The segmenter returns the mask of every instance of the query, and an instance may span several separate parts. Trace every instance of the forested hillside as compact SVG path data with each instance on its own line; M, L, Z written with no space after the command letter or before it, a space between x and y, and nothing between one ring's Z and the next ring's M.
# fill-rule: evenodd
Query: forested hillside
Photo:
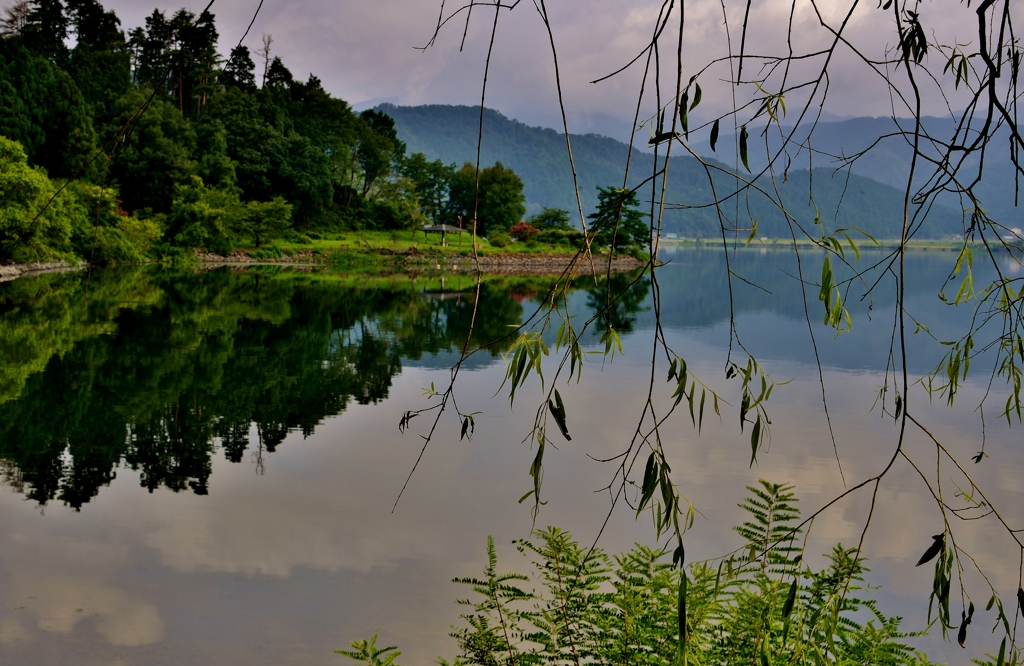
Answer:
M127 28L96 0L24 0L6 8L0 19L0 258L1 262L76 258L98 263L126 263L186 255L198 247L227 255L236 245L257 249L279 238L305 243L321 234L358 230L408 230L434 221L471 219L477 178L455 167L407 153L388 115L371 110L356 115L348 103L329 94L315 75L298 81L272 49L272 36L265 36L258 56L241 44L224 57L219 52L215 15L182 9L170 14L155 9L141 26ZM478 231L507 230L524 214L522 183L511 169L485 164L478 209Z
M574 210L576 206L571 173L567 160L564 135L547 128L530 127L485 108L482 162L487 163L497 160L512 168L523 180L528 206L537 209L543 206ZM834 174L831 168L815 168L813 178L814 200L827 227L857 227L879 238L897 238L902 220L902 191L858 175ZM475 159L480 107L434 105L411 107L381 105L376 108L394 118L398 136L410 149L448 163ZM697 160L677 153L669 170L667 201L691 206L686 210L667 210L665 230L690 237L715 237L720 236L718 214L708 206L713 199L705 171ZM629 146L613 139L590 134L570 137L586 215L597 206L597 186L620 186ZM790 237L789 227L780 211L757 193L740 202L730 201L724 207L730 227L737 218L741 228L750 228L752 219L757 219L761 236ZM788 182L778 184L784 199L802 226L811 229L816 213L809 201L811 177L807 169L790 171ZM918 238L941 238L962 232L961 217L952 208L935 209L918 234ZM631 158L630 186L635 186L651 175L654 155L634 149ZM718 193L727 192L735 179L719 173L716 182ZM650 191L646 186L640 194L649 210ZM757 184L772 192L771 181Z
M490 239L571 243L576 203L563 137L552 130L529 127L488 109L485 113L482 173L477 180L475 166L479 108L446 106L380 107L359 113L324 89L316 75L299 81L273 52L271 35L256 54L243 44L222 55L214 14L154 10L141 26L128 27L96 0L23 0L5 9L0 23L0 262L79 258L98 264L177 258L203 249L226 255L238 246L259 252L279 239L306 244L326 235L363 230L408 230L432 223L471 225L476 210L476 232ZM901 225L901 192L869 179L815 170L812 205L807 171L793 171L778 188L800 225L811 230L818 211L825 227L857 227L879 238L895 238ZM760 193L726 200L720 220L704 168L693 158L681 156L669 168L668 203L665 230L687 236L718 237L721 225L743 237L756 219L761 236L788 237L791 229L782 213ZM627 145L594 134L572 138L585 215L612 215L628 152ZM963 230L959 213L937 208L916 236L945 237ZM653 172L653 155L636 150L632 153L629 186L638 185ZM628 242L644 246L640 213L650 211L651 189L641 188ZM727 171L715 172L718 195L732 191L736 179ZM516 227L528 212L533 226ZM756 184L770 192L774 184L763 179ZM597 238L597 243L614 242L608 233Z

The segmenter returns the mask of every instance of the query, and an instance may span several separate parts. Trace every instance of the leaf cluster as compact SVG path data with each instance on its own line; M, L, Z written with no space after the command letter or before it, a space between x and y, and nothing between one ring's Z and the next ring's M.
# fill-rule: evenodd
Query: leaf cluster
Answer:
M927 658L904 641L915 635L900 631L900 618L883 616L862 579L867 570L853 550L836 543L823 569L813 570L805 561L799 530L792 528L800 513L791 486L760 481L741 505L749 519L736 528L744 543L727 557L683 566L679 552L675 564L667 561L668 551L640 545L612 558L599 549L582 547L567 531L552 527L535 531L533 539L517 541L516 548L531 562L532 574L499 573L493 539L488 537L488 561L483 578L454 579L456 583L470 586L476 599L459 601L471 610L462 615L465 624L452 632L460 653L454 663L483 665L588 664L668 666L678 664L846 664L929 664Z

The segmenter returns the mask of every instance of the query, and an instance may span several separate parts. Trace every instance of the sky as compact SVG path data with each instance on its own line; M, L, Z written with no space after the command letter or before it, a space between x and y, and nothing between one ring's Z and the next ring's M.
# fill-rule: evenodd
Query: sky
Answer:
M329 92L354 104L386 101L402 105L437 104L478 104L494 9L483 4L475 7L461 52L464 12L445 25L431 48L424 50L436 27L442 0L264 0L245 44L255 52L263 34L273 35L273 50L298 79L315 73ZM655 0L547 0L557 53L563 95L572 133L626 128L631 127L643 71L642 62L606 82L590 83L631 61L650 40L661 3ZM512 10L500 9L485 104L527 124L561 127L551 45L533 1L522 0ZM891 114L892 104L884 80L841 46L830 63L829 94L824 110L827 118ZM819 0L817 6L824 20L838 26L853 6L845 32L867 57L881 60L897 41L893 12L881 10L874 1ZM722 0L687 0L683 50L683 82L711 60L728 52ZM746 53L784 54L791 3L786 0L752 0L748 24ZM962 3L927 3L917 8L928 33L945 44L968 43L977 24L973 9ZM221 49L225 54L241 38L260 0L216 0L213 6L221 36ZM692 125L725 111L731 103L728 64L722 64L700 74L704 102L693 112ZM830 40L809 0L796 0L792 30L794 52L814 50ZM141 25L154 6L170 12L182 5L142 0L106 0L105 5L118 13L125 28ZM661 41L663 94L670 100L675 86L678 12ZM734 51L738 51L745 4L738 0L724 0ZM942 98L926 82L923 93L927 111L942 112ZM790 83L822 64L820 57L794 69ZM800 113L801 91L787 96L787 112ZM933 52L926 64L939 76L946 60ZM653 115L656 104L649 84L642 115ZM763 78L765 72L747 62L743 79ZM751 82L739 90L740 103L759 93ZM459 7L461 0L445 0L444 15ZM197 13L206 3L198 2L187 7Z

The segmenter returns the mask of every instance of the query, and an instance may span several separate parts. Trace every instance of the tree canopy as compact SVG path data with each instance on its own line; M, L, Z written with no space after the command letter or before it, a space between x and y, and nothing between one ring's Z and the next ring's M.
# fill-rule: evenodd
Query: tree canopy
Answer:
M74 179L81 185L68 190L69 201L94 186L107 190L128 224L147 229L143 250L103 253L109 260L194 247L230 252L235 244L261 245L280 237L302 240L307 233L365 229L396 230L463 218L468 226L477 192L475 178L459 177L454 165L427 161L422 154L408 155L391 116L375 109L356 114L348 103L329 94L314 74L304 81L295 78L282 59L271 52L272 37L264 37L265 70L257 87L256 66L248 46L235 46L225 59L216 52L218 31L213 13L153 9L142 25L123 30L120 19L96 0L42 0L16 4L5 12L0 43L0 134L19 144L27 160L18 168L25 178ZM524 215L522 181L500 163L482 170L479 197L480 229L507 229ZM33 233L31 256L74 256L86 244L75 240L48 245L46 233ZM29 256L9 238L0 258ZM34 212L19 208L19 222L8 228L29 224ZM73 235L89 226L84 220L66 220ZM56 190L62 182L37 182L38 190ZM117 242L131 244L132 233ZM64 43L73 35L73 49Z

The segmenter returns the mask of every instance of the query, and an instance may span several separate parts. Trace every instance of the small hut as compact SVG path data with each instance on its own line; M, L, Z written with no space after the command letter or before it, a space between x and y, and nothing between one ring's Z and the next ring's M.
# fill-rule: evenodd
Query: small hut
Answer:
M446 246L446 233L456 233L461 234L466 231L462 228L444 224L434 225L421 228L425 234L430 233L441 233L442 246Z

